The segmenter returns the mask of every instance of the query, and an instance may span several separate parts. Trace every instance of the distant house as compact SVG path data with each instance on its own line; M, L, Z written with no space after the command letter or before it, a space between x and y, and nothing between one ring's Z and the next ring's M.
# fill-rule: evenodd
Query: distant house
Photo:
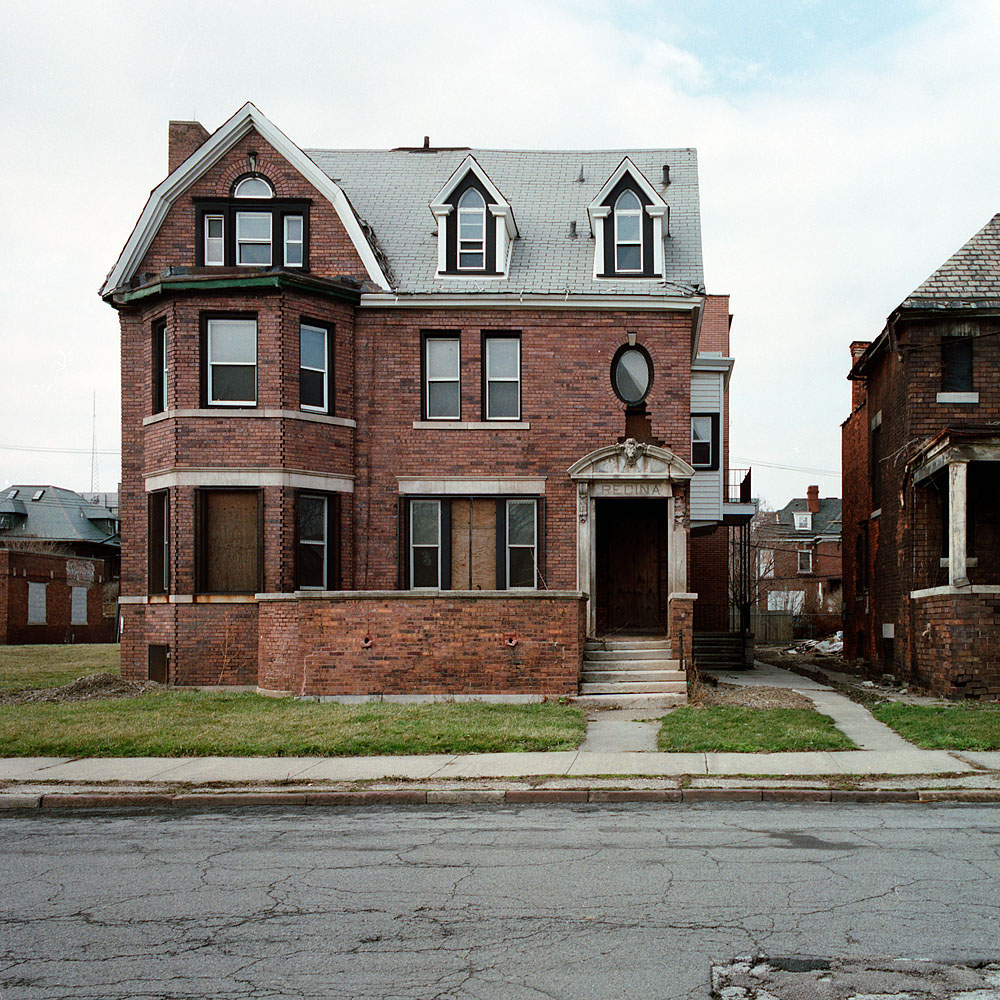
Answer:
M106 642L114 639L116 614L115 601L120 552L117 516L105 507L92 503L73 491L51 486L15 485L0 492L0 643Z
M879 673L889 673L948 696L1000 697L1000 423L1000 213L893 310L877 340L851 344L852 412L843 425L845 556L845 647L848 656L866 659Z
M806 497L794 498L768 520L762 519L755 531L755 546L757 551L758 607L760 612L791 614L803 618L796 626L801 633L839 627L842 604L842 501L838 498L819 498L818 486L809 486Z

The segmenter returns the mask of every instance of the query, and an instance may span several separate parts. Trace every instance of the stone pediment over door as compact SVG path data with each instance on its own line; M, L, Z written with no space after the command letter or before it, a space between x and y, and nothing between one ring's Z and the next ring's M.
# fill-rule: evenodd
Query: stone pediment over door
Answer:
M567 471L573 481L586 482L616 481L621 482L686 482L694 476L694 469L686 462L665 448L640 442L630 438L623 442L595 450L574 463Z

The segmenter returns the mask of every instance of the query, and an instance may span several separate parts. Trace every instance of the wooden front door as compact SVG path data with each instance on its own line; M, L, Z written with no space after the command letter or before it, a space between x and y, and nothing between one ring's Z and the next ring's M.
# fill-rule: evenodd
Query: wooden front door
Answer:
M667 503L662 500L602 500L597 503L597 562L599 622L607 631L660 630L664 625L666 557Z

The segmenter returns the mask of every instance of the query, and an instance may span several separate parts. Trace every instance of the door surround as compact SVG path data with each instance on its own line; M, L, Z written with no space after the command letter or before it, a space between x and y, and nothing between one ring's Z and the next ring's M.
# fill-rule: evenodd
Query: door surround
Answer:
M594 636L596 628L596 499L665 499L667 503L668 537L668 593L685 593L687 589L687 543L686 506L683 502L684 486L694 476L694 468L665 448L628 438L623 442L595 450L574 463L567 471L576 488L577 518L577 588L587 594L587 633Z

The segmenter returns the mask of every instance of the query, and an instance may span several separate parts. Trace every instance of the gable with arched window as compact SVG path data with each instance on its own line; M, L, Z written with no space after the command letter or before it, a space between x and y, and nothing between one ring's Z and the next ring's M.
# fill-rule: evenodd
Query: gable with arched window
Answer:
M594 278L659 278L664 276L663 224L669 210L662 197L630 160L626 157L598 194L588 208L595 239Z
M308 236L309 200L278 198L271 182L261 174L250 172L233 181L229 199L195 199L196 231L195 238L196 266L215 267L280 267L300 269L308 269Z

